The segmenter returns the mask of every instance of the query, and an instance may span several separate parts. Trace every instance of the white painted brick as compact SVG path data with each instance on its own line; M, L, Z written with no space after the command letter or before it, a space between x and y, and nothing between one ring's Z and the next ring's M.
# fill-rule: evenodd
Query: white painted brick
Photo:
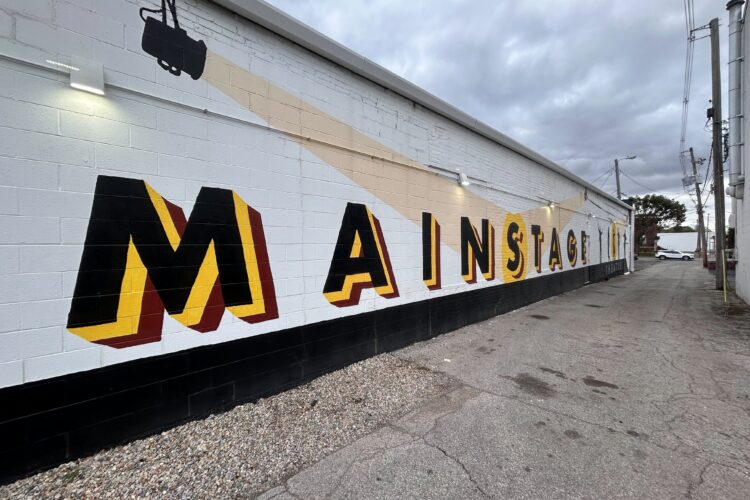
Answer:
M3 116L3 125L9 127L51 134L57 134L59 129L58 117L59 115L58 109L4 98L0 100L0 116Z
M77 218L65 218L61 220L61 233L62 243L65 245L72 245L70 244L80 245L84 244L89 221L85 218L81 219Z
M163 109L159 109L157 113L157 129L170 133L205 139L207 138L208 129L207 120L184 112L179 112Z
M64 298L72 298L74 294L75 286L77 281L78 271L67 271L62 273L63 279L62 292Z
M97 171L93 168L70 165L60 165L59 170L59 190L86 193L92 193L95 187L97 175Z
M243 177L249 177L247 170L228 165L214 164L189 158L165 155L159 155L159 174L163 176L169 177L189 179L201 181L205 184L210 183L217 183L231 185L236 184L236 180Z
M70 332L66 329L64 329L62 334L63 342L63 351L76 351L86 349L101 349L94 344Z
M11 332L20 329L21 323L20 304L16 303L12 303L10 304L0 304L0 333L7 332Z
M137 149L98 144L96 146L96 164L97 168L102 169L113 170L136 173L146 173L157 174L157 154Z
M151 82L154 82L156 78L156 71L162 71L158 66L154 59L142 52L136 53L124 50L109 44L100 42L93 43L93 58L98 61L102 62L105 68L109 68L128 75Z
M191 140L187 137L141 127L133 126L131 129L131 143L132 147L137 149L175 156L186 156Z
M47 355L62 352L63 347L62 338L62 327L53 327L41 329L20 331L8 333L0 334L0 363Z
M6 85L0 86L0 95L27 102L48 106L55 108L91 114L95 103L102 101L99 97L70 88L67 81L63 81L61 77L47 73L43 75L36 75L23 71L8 70L0 72L0 77L9 80Z
M20 187L28 187L42 189L56 189L58 180L58 166L53 163L14 159L0 157L0 185Z
M130 133L128 125L118 121L109 120L82 114L65 111L60 111L60 133L64 136L121 146L129 146L130 138Z
M0 60L0 328L10 349L0 342L0 384L21 384L24 367L31 380L227 340L431 297L421 282L420 228L280 131L266 130L261 119L203 81L171 76L140 48L143 25L136 0L0 0L0 52L40 62L49 57L65 62L73 53L103 61L108 88L104 98L69 89L67 76ZM64 329L77 277L97 175L111 175L143 179L189 215L199 190L208 185L232 190L261 213L282 319L249 326L226 313L219 331L202 336L167 318L162 342L120 350L90 344ZM412 159L450 168L462 166L469 175L484 179L504 178L503 188L532 197L545 197L553 189L564 199L578 195L578 188L550 171L372 84L206 2L189 1L181 12L181 22L190 34L205 39L210 48L306 100L337 119L358 128L384 146ZM402 297L390 302L366 289L360 305L344 310L332 307L321 295L346 202L364 202L382 222ZM517 212L534 208L538 203L503 195L474 184L468 189ZM179 103L223 112L263 126L247 125L189 111ZM457 276L445 278L443 294L465 291L469 287ZM8 14L17 12L19 40L5 38L13 26ZM445 246L446 269L459 265L454 251ZM159 97L160 101L117 88L114 84ZM2 361L19 356L27 357L26 363ZM54 341L43 341L48 332L59 332ZM455 224L440 221L446 231L455 230ZM617 210L609 202L599 201L610 210Z
M78 245L27 245L22 248L20 253L21 273L60 272L77 270L79 265L82 252L82 247Z
M86 218L90 215L93 199L93 195L89 194L44 190L28 189L19 189L19 211L20 215L29 216L40 216L75 217Z
M8 387L21 384L23 383L23 361L14 361L7 363L0 363L0 388L4 387Z
M55 218L10 216L0 216L0 241L4 244L33 244L60 243L60 238L59 219Z
M100 367L100 350L97 348L91 348L32 358L24 360L24 366L25 382L28 382L50 378L72 372L86 371Z
M73 4L64 2L56 2L55 7L55 24L59 27L111 44L121 47L124 47L124 27L122 23L102 16ZM134 6L132 10L137 10Z
M13 23L13 18L8 14L4 12L0 11L0 37L10 37L12 33Z
M150 343L131 347L126 349L104 348L101 352L101 356L102 366L106 366L114 364L141 358L159 355L163 353L162 343Z
M14 215L18 214L19 208L18 197L18 189L10 187L0 187L0 215Z
M0 275L16 273L20 270L20 264L19 247L8 245L0 245Z
M91 9L100 15L117 21L123 24L142 28L143 21L140 19L138 7L133 5L133 3L121 0L92 0Z
M0 303L11 303L38 300L44 300L58 298L62 298L62 275L59 273L42 273L40 274L14 274L0 275Z
M21 319L21 329L35 329L48 327L65 325L67 321L67 316L70 306L70 299L55 299L51 300L19 303Z
M0 127L0 155L25 159L81 165L93 165L94 155L94 144L89 142L47 134L17 130L8 128Z
M253 146L253 137L258 138L260 137L256 128L252 126L238 123L226 123L215 119L207 121L207 138L211 141L221 142L221 143L247 147L254 148L257 155L257 146Z
M156 128L156 108L133 99L129 96L115 95L111 94L105 99L100 99L92 101L93 105L93 114L98 117L144 127L152 128Z
M40 49L51 54L59 54L68 56L73 54L93 60L93 41L85 36L63 29L58 29L45 23L21 17L16 17L16 39L21 42Z
M185 200L186 184L186 180L183 178L173 178L157 175L143 175L138 177L150 184L157 192L168 200L179 205ZM102 175L106 174L109 175L106 171L101 171Z
M0 3L0 7L14 13L24 14L23 15L51 21L53 16L52 1L50 0L3 0Z

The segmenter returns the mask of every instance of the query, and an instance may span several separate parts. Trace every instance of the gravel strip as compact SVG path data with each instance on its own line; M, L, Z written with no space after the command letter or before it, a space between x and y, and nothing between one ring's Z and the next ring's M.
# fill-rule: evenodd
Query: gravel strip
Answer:
M238 406L229 411L185 424L156 435L65 464L0 488L1 498L127 498L158 497L183 498L228 497L251 497L276 485L295 472L359 438L382 424L410 411L422 402L446 390L454 383L447 375L435 372L385 353L316 379L308 384L253 403Z

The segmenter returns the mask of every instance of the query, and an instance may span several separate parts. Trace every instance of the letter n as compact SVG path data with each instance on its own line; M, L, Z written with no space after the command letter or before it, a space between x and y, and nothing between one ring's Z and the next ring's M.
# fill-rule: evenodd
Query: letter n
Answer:
M461 270L463 279L468 283L476 283L476 265L478 264L485 280L489 281L495 279L494 238L494 229L487 219L482 219L482 237L480 242L476 229L471 223L468 217L461 217Z
M385 298L393 298L399 295L388 252L380 224L366 206L362 204L348 203L343 218L336 245L323 292L326 299L334 305L342 307L355 305L359 303L362 289L374 288L376 293Z
M182 209L166 200L142 180L103 176L98 176L93 205L67 325L69 331L89 341L120 348L160 340L164 310L183 325L203 333L217 329L225 308L244 321L254 323L278 317L275 293L260 215L229 189L205 188L200 190L189 220L185 218Z
M431 213L422 212L422 230L423 272L423 281L429 290L437 290L441 288L441 269L440 246L440 226L435 218Z

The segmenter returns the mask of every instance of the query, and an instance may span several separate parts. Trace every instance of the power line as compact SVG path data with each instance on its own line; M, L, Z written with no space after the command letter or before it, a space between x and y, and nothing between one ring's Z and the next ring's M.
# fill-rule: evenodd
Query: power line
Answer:
M597 178L592 181L591 180L591 184L594 184L605 175L608 173L612 174L611 173L612 167L609 167L611 168L607 171L602 172Z
M655 192L659 190L657 190L652 188L636 180L625 172L624 172L621 167L620 172L622 174L636 184L650 191Z
M692 77L694 43L694 10L692 0L683 0L687 39L683 88L682 116L681 131L679 154L680 164L683 172L683 176L687 176L687 171L685 154L686 148L686 139L689 109L689 105Z
M612 176L613 170L612 168L608 173L609 174L605 179L603 183L601 185L602 189L604 187L611 176Z

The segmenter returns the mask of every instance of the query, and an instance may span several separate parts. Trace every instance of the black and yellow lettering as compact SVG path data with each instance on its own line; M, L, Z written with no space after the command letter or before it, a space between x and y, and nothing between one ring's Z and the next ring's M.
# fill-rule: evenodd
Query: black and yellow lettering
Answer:
M544 241L544 234L539 225L532 225L531 228L532 235L534 236L534 262L536 269L537 273L541 273L542 245Z
M610 253L610 260L617 260L618 256L618 251L619 235L617 229L617 225L613 223L611 229L610 248L611 246Z
M561 270L563 269L561 256L560 253L560 248L559 237L556 228L552 227L552 232L550 244L549 261L549 267L551 271L555 271L558 266Z
M494 229L487 219L482 219L482 237L480 242L476 229L471 223L468 217L461 217L461 269L463 279L468 283L476 283L476 265L478 264L483 276L489 282L495 278L494 244Z
M574 231L571 228L568 233L567 240L567 256L571 267L575 267L577 263L577 242Z
M440 247L440 226L435 218L431 213L423 212L422 217L423 281L429 290L437 290L441 288L441 270Z
M374 288L376 293L385 298L399 297L398 291L386 245L379 222L364 204L347 203L336 245L323 292L324 296L331 303L339 307L351 306L359 303L362 289Z
M254 323L278 317L275 293L260 214L251 208L233 191L215 188L201 188L188 221L180 208L166 200L142 180L100 176L97 181L93 205L67 325L69 331L87 340L119 348L160 340L164 310L184 325L202 332L216 330L225 308L244 321Z
M588 264L587 254L588 246L588 236L585 231L581 231L581 262L583 266Z
M503 279L504 282L509 282L521 280L525 278L528 271L528 267L526 263L527 258L528 240L526 236L526 225L521 215L508 213L505 220L504 227L505 238L502 245Z

